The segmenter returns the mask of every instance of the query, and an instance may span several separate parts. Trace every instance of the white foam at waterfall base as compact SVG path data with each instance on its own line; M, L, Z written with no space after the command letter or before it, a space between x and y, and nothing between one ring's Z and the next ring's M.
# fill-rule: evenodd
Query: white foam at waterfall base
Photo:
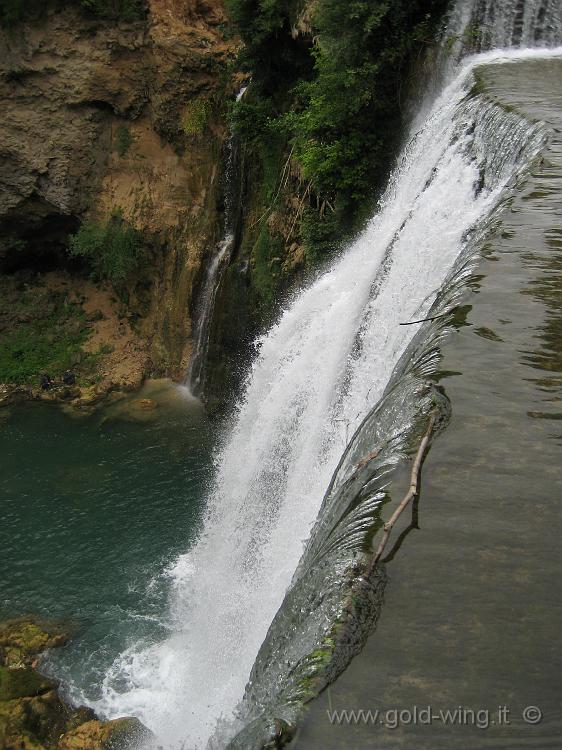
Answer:
M508 152L510 133L497 133L498 147L507 150L494 184L474 195L481 174L470 147L474 136L459 120L473 59L441 96L427 122L406 148L380 210L362 234L328 272L295 298L274 327L257 342L258 351L234 423L218 458L215 485L209 496L203 531L197 543L167 572L172 581L168 622L171 634L162 644L136 644L119 657L105 678L102 699L93 706L105 716L136 715L154 732L163 748L204 748L219 718L229 719L241 697L256 655L289 584L332 473L345 446L346 439L379 398L395 365L417 328L398 324L424 315L462 248L466 232L493 207L518 166ZM501 58L507 60L536 53L514 52ZM498 55L488 54L480 58L493 61Z

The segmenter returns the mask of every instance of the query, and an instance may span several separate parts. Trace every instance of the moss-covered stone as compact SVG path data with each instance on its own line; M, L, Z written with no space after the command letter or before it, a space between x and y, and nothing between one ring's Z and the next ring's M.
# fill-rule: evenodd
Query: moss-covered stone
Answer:
M0 701L9 701L18 698L36 696L53 689L56 685L50 680L40 675L32 669L28 667L10 669L5 667L0 667Z
M0 750L128 750L150 736L148 730L136 719L124 718L109 722L99 721L92 710L84 707L74 708L64 703L58 692L56 683L40 674L34 668L39 654L49 648L60 647L66 643L68 637L57 625L21 620L0 623Z
M11 620L0 624L0 664L8 667L31 666L37 655L45 650L63 646L69 638L58 625L51 624L41 626L38 622L22 620Z
M64 735L58 743L57 750L126 750L135 746L148 737L150 733L139 721L133 718L123 718L108 722L103 722L95 720L87 722Z

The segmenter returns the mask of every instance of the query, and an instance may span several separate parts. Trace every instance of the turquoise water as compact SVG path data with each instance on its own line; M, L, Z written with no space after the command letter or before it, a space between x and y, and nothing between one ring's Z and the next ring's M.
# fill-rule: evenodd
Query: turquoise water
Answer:
M187 549L196 534L211 470L212 433L201 406L170 385L154 383L147 391L90 417L70 417L50 405L28 405L0 412L0 495L2 499L2 524L0 528L0 617L31 614L68 620L76 633L71 646L54 655L54 671L86 687L92 697L96 696L102 674L127 644L140 638L157 639L165 634L159 618L165 613L170 581L165 572L179 554ZM148 395L158 406L146 410L137 402Z

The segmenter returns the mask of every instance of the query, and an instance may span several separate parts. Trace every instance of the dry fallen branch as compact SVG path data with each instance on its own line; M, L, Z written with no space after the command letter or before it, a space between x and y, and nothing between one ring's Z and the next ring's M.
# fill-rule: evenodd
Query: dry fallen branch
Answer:
M287 184L290 173L290 169L289 169L291 160L294 150L294 145L293 145L283 168L279 184L270 206L268 206L261 216L250 225L250 228L252 228L261 222L273 209L273 207L281 191ZM285 179L286 175L288 179Z
M308 185L302 198L299 203L294 220L292 224L288 236L287 234L286 242L289 242L298 221L303 212L305 204L306 199L310 192L312 185L312 179Z
M409 490L389 520L384 526L384 532L376 554L371 565L371 569L378 563L384 551L393 528L401 514L418 493L419 480L421 467L423 460L427 450L436 419L435 411L431 416L427 430L421 442L412 467Z

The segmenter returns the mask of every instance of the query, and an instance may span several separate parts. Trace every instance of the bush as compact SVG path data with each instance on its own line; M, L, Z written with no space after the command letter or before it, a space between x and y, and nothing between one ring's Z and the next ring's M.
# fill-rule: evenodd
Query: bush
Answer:
M97 278L110 280L114 285L123 284L138 267L146 251L142 235L124 219L120 211L116 211L105 225L90 221L84 222L77 233L70 238L69 253L72 257L80 257L85 259L90 263Z
M119 125L116 130L115 137L115 149L120 157L124 157L128 151L134 140L128 127L124 125Z
M187 105L182 121L182 129L187 136L194 136L201 135L204 131L207 125L211 112L212 106L210 100L205 98L200 98L194 100Z
M319 257L338 245L337 240L357 228L383 184L402 129L400 92L403 80L417 55L432 40L447 0L348 0L318 0L313 21L315 45L292 39L291 26L302 3L295 0L229 0L228 6L247 46L240 63L253 74L251 96L239 103L233 115L234 126L250 141L266 141L274 130L287 141L300 164L304 179L311 184L312 204L322 205L325 197L337 210L333 216L315 219L309 210L300 229L311 256Z

